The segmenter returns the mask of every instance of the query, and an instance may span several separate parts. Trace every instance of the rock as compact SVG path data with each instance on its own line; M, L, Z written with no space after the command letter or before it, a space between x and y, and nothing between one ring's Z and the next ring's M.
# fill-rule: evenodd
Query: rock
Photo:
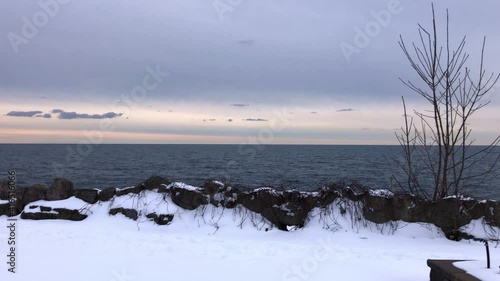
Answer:
M390 198L382 197L378 196L374 196L367 194L364 198L363 214L364 218L375 223L386 223L394 219L393 209L392 204L392 199Z
M34 185L30 188L24 188L23 187L24 191L17 199L21 201L25 207L29 203L33 202L46 199L47 188L45 186L41 185Z
M158 176L152 176L146 180L142 185L146 190L152 190L154 189L159 188L163 185L169 185L171 182L168 180Z
M138 219L138 214L137 210L133 209L123 208L119 207L121 208L116 208L110 209L109 214L114 215L120 213L129 218L135 221L136 220Z
M239 195L238 199L238 203L242 205L251 211L258 213L262 213L266 209L276 205L281 205L284 201L282 192L279 192L273 189L269 188L260 188L250 192L243 192Z
M487 201L484 205L484 211L485 219L488 224L492 226L500 227L500 200L499 202L491 201Z
M166 225L170 223L173 220L174 216L173 214L161 214L159 215L155 213L151 213L146 215L146 218L148 218L154 221L156 224L161 225Z
M432 203L430 208L430 222L439 227L445 232L451 231L455 232L459 228L469 223L470 223L471 219L463 210L461 201L459 200L451 198L437 201Z
M462 201L462 204L466 213L472 220L476 220L481 218L483 217L487 218L488 212L488 210L487 205L488 201L467 200L466 201ZM494 201L489 201L489 202L493 202Z
M197 208L201 205L205 205L208 204L208 197L199 190L195 190L187 189L175 186L174 186L171 191L170 195L173 202L180 207L189 210L193 210Z
M46 199L46 194L47 190L44 186L40 185L34 185L30 188L17 188L16 191L15 215L19 214L24 210L25 206L32 202L33 202Z
M425 201L409 194L403 194L392 197L389 204L390 204L392 211L392 220L401 220L407 222L429 222L429 214L430 202Z
M311 209L320 205L319 198L309 193L292 190L286 191L279 191L269 188L261 188L250 192L242 192L238 197L237 202L252 211L260 214L276 226L279 230L287 231L287 226L292 226L303 227Z
M53 208L52 211L58 212L61 217L60 219L70 220L75 221L80 221L86 218L88 216L83 214L82 214L78 211L80 210L71 210L63 208Z
M74 196L90 204L95 204L98 200L99 191L94 189L76 189L74 192Z
M354 202L357 202L363 200L366 194L366 192L357 193L352 189L348 187L345 187L342 191L342 196L347 198Z
M81 214L79 210L73 210L62 208L55 208L53 209L49 207L40 206L40 212L21 212L21 219L40 220L55 219L75 221L81 221L88 217L87 215Z
M316 207L321 207L329 205L335 201L340 196L340 192L338 190L334 189L330 189L327 187L322 187L316 191L317 195L316 197L317 205Z
M230 209L236 208L235 207L239 204L236 201L228 201L224 203L224 207Z
M41 206L40 205L40 210L43 212L49 212L53 209L51 207Z
M0 204L0 217L4 215L6 216L10 216L10 204L8 203L4 203L6 204Z
M170 193L171 189L167 186L169 185L162 185L158 188L157 192L160 193Z
M212 196L221 191L224 187L224 185L219 183L219 182L210 181L203 183L202 188L204 193L209 195Z
M209 197L209 203L216 207L223 206L226 208L233 208L237 206L237 200L239 196L240 192L238 189L230 186L225 186L217 182L210 182L204 184L202 188L204 193Z
M66 199L74 195L74 187L73 183L63 178L56 178L48 190L46 196L46 201L62 200Z
M463 235L459 235L458 229L461 227L470 223L472 219L478 219L487 215L486 205L477 201L471 200L465 201L452 198L445 199L432 202L423 200L408 194L399 195L391 197L370 195L369 193L365 193L364 200L363 214L364 218L375 223L386 223L390 221L398 221L428 223L433 224L441 229L447 237L466 237Z
M8 181L4 180L0 181L0 200L8 200L9 198L9 188Z
M107 188L98 192L98 200L102 202L105 202L110 200L114 197L116 193L116 189L114 188Z
M284 231L288 231L287 226L296 226L302 228L304 225L310 210L299 205L295 205L288 203L278 206L272 206L271 208L267 208L263 210L262 215L264 217L272 223L279 229Z
M132 193L137 194L144 190L152 190L156 188L161 188L163 184L168 185L171 183L167 180L158 176L153 176L149 178L144 182L133 187L117 190L116 193L117 196L120 196Z

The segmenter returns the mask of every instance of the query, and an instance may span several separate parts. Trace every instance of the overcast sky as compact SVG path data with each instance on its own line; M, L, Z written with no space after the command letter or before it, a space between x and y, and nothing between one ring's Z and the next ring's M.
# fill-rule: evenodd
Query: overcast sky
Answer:
M359 0L340 1L322 0L150 0L146 1L126 0L43 0L37 1L3 0L0 16L0 143L46 142L55 143L75 143L92 137L106 143L238 143L255 141L263 143L395 144L394 130L402 125L401 95L405 95L411 108L424 108L417 96L403 85L397 78L419 81L396 43L401 33L408 43L418 39L417 22L429 28L431 21L431 1ZM487 71L500 72L499 1L491 0L480 2L448 0L435 2L438 24L443 25L447 7L450 11L451 34L454 42L467 34L471 66L477 65L483 35L487 37L486 66ZM500 87L497 87L490 105L476 116L472 123L478 143L485 143L500 131ZM359 31L368 29L368 40L361 45L355 40Z

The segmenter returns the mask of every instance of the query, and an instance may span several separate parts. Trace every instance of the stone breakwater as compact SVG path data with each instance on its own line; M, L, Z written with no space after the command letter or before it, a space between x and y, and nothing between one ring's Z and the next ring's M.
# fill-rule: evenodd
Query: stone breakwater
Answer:
M83 220L88 216L79 210L38 206L30 203L42 200L49 201L65 200L73 196L90 204L97 204L125 196L140 196L146 192L161 194L182 209L193 210L209 205L228 209L241 208L260 215L272 226L284 231L303 227L307 224L309 214L313 209L330 207L336 202L343 202L348 204L335 204L341 214L354 214L357 220L364 220L377 224L384 224L397 221L433 224L441 229L449 239L475 238L459 231L460 227L467 225L473 220L483 219L487 227L500 227L500 202L493 201L458 198L449 198L437 201L427 201L408 194L395 194L386 190L367 190L342 184L331 184L310 192L291 190L278 190L266 187L250 190L243 190L215 181L210 181L199 187L195 187L180 183L173 183L163 178L154 176L135 186L122 189L114 188L100 189L75 189L73 183L63 178L55 179L49 188L39 185L16 189L15 216L20 214L21 219L32 219L36 220L47 219ZM0 188L0 212L0 216L10 216L8 187L6 182L1 182ZM144 216L160 225L167 225L176 218L171 214L149 213ZM138 220L140 210L133 208L113 208L108 211L110 215L122 214L133 220Z

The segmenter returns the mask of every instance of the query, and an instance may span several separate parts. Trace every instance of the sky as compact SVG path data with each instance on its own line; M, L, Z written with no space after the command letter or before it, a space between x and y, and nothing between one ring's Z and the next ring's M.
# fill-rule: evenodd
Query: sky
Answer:
M98 1L94 0L3 0L0 15L0 143L194 143L317 144L397 144L394 133L403 125L401 96L405 96L409 108L423 110L429 108L421 98L398 79L420 82L397 44L401 34L407 43L418 40L418 23L431 27L431 2L404 0L353 0L349 1L313 0L153 0L143 1L121 0ZM477 69L483 36L487 37L485 68L489 72L500 72L499 2L495 0L482 1L480 5L467 1L442 0L435 3L438 26L444 27L447 8L450 13L450 29L452 45L466 35L470 68ZM478 145L493 140L500 130L500 84L486 97L492 102L475 115L470 124Z

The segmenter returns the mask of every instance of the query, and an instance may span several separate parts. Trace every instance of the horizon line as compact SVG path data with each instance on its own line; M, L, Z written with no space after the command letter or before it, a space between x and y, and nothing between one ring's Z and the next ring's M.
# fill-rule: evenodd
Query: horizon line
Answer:
M93 146L108 145L241 145L264 146L326 146L402 146L399 144L361 144L357 143L353 144L345 143L336 144L306 143L265 143L261 144L245 143L103 143L99 144L85 143ZM0 145L79 145L79 143L23 143L1 143L0 141ZM490 146L490 144L474 144L469 146L475 147L482 146Z

